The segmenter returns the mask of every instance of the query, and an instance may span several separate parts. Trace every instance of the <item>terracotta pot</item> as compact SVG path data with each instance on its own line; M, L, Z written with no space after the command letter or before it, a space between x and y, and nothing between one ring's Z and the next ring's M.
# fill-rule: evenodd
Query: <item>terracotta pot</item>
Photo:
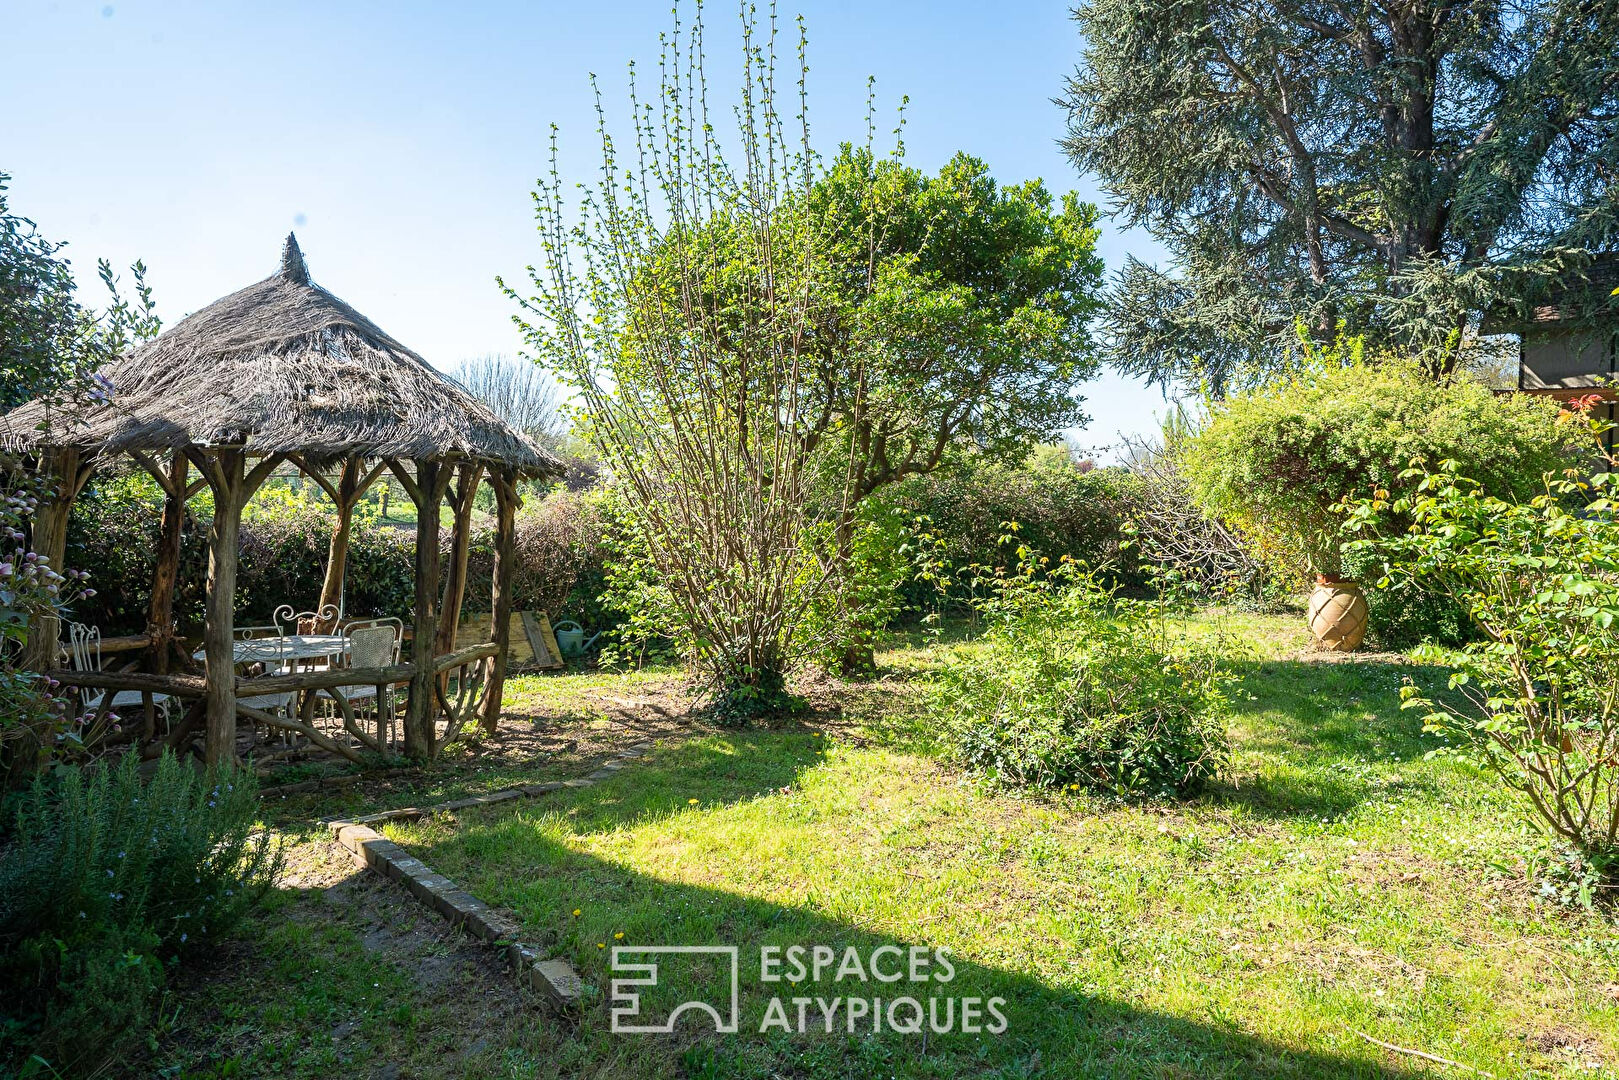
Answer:
M1317 575L1317 584L1310 597L1308 607L1308 621L1310 630L1317 643L1323 648L1344 652L1354 651L1364 639L1368 625L1368 605L1358 583Z

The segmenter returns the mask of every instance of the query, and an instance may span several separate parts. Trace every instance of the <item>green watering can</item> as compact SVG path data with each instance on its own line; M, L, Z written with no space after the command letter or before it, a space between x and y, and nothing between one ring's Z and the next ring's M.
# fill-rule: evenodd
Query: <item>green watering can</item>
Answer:
M558 645L564 657L577 657L583 654L590 643L595 640L594 636L587 642L585 631L576 621L566 620L555 625L553 629Z

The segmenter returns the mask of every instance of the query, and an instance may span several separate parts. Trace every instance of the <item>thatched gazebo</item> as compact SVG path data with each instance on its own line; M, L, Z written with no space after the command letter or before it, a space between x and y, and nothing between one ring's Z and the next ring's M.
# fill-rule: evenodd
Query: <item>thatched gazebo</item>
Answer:
M506 662L518 478L561 474L558 461L335 295L313 284L294 236L287 236L279 273L212 303L110 367L111 402L66 408L31 402L0 420L0 432L27 451L54 482L55 497L41 506L34 523L33 549L62 567L71 503L95 467L121 454L152 474L167 496L145 634L132 644L143 651L142 671L58 672L55 626L33 628L26 664L71 685L116 690L169 694L188 705L170 733L158 740L147 705L147 751L187 745L201 726L208 762L234 755L238 716L299 733L318 745L356 758L354 750L319 733L308 717L275 717L241 704L238 698L359 684L410 683L403 738L407 756L425 761L477 714L491 730L498 718ZM385 668L239 677L234 672L233 631L239 527L244 506L274 469L289 462L329 493L339 512L317 611L339 600L352 511L369 486L389 471L416 505L415 598L409 661ZM176 640L172 607L178 569L184 501L207 486L215 499L209 546L203 670ZM474 495L485 478L495 491L497 526L491 641L455 652L455 635L466 583ZM441 581L440 511L447 499L455 513L449 560ZM370 743L343 705L345 727L363 743Z

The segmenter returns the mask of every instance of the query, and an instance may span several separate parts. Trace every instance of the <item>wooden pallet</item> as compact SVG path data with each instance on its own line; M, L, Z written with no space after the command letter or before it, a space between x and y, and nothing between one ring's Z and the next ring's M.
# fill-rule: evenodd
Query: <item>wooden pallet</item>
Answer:
M513 612L509 626L508 666L512 670L549 670L560 669L566 666L547 615L543 612ZM457 632L456 649L492 640L491 617L487 612L465 618Z

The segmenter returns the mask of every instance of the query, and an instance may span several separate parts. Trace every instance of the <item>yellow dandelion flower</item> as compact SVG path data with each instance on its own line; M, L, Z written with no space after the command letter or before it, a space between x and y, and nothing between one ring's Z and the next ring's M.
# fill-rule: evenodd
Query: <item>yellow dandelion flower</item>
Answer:
M598 949L604 949L606 944L599 942L597 944Z
M581 909L577 908L572 911L573 917L578 917L582 914Z
M697 798L692 798L688 800L689 805L698 805L699 801Z
M613 935L615 940L622 940L625 936L623 932L617 932Z

